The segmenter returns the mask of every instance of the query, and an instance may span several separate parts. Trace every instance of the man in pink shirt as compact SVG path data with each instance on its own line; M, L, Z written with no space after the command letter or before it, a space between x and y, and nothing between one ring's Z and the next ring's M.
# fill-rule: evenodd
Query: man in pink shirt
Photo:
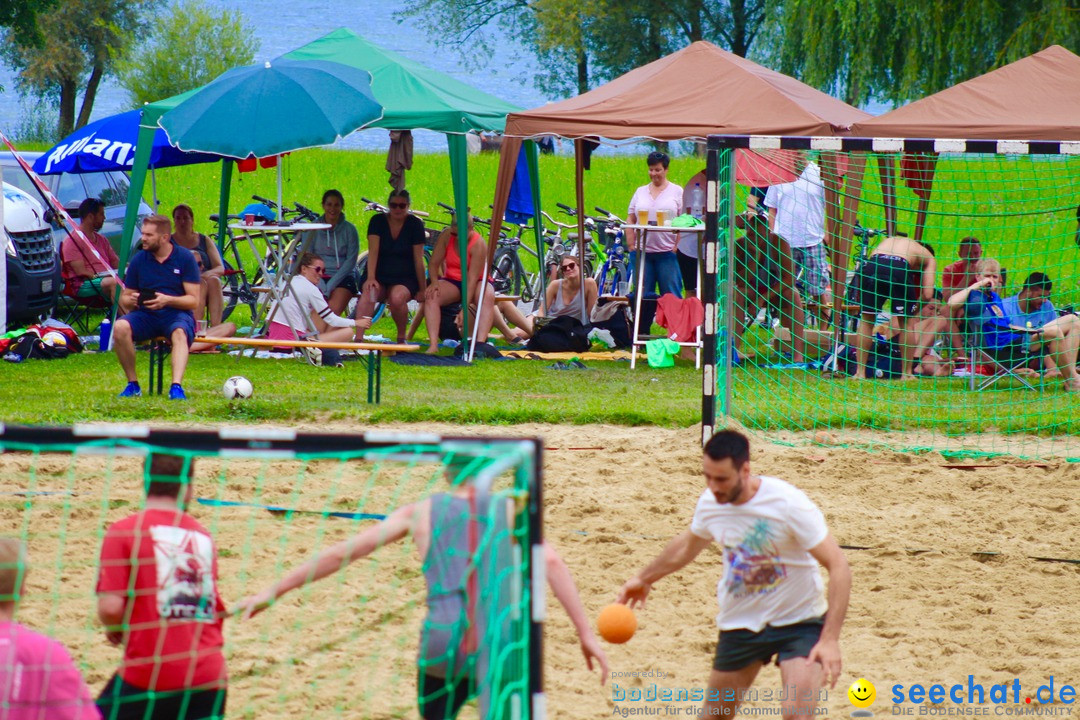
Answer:
M942 280L943 296L946 300L954 294L972 285L977 279L976 267L982 256L982 248L979 239L972 236L961 238L958 249L959 260L948 265L943 269ZM949 308L949 318L948 335L958 363L966 362L960 325L964 312L963 306Z
M0 720L99 720L100 716L89 690L64 647L55 640L26 628L14 621L15 606L23 594L27 566L25 548L21 541L13 538L0 538Z
M64 294L77 299L100 297L112 302L116 285L116 274L105 274L117 268L120 261L108 240L98 232L105 223L105 208L102 202L94 198L88 198L82 202L79 208L80 228L84 237L79 237L69 234L61 244L62 275L64 282Z

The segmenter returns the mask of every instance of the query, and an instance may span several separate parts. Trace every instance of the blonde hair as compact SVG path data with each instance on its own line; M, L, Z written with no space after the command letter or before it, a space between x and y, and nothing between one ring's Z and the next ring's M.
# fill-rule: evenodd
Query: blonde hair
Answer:
M26 552L24 543L20 539L8 537L0 537L0 603L13 602L18 599L27 570Z
M1001 265L996 259L988 258L982 258L976 265L976 274L981 275L987 273L993 273L1000 276L1001 270Z

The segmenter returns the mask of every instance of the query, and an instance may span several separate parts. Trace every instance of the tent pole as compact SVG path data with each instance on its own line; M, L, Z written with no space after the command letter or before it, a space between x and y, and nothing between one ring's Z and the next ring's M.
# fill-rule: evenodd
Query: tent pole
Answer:
M581 279L579 295L579 302L584 323L588 323L588 319L585 295L585 273L584 269L585 251L584 198L584 163L585 151L583 138L578 138L574 140L575 156L575 179L576 215L578 231L578 265L581 272Z
M156 178L156 168L152 166L150 169L152 190L153 208L154 213L158 213L160 203L157 195Z
M219 195L219 222L217 236L217 244L220 251L224 249L225 242L227 235L227 229L228 221L227 217L231 186L231 181L233 166L233 160L227 158L222 160L221 185Z
M541 192L539 178L539 149L536 141L530 140L525 142L526 157L530 179L534 210L533 221L538 261L540 267L539 271L543 277L543 268L544 262L542 217L540 213L541 205ZM546 283L542 283L539 301L541 310L544 316L547 316L546 297Z
M467 151L466 140L463 134L447 133L447 139L449 150L451 175L454 194L455 215L454 219L458 232L458 248L462 271L462 283L461 296L463 325L462 326L462 338L464 342L469 338L473 320L470 316L468 298L469 289L468 284L469 275L468 248L468 222L469 216L467 174ZM465 360L471 361L473 346L469 346ZM478 305L478 316L480 310Z
M122 276L130 256L135 226L139 213L139 207L145 185L146 176L156 127L146 127L141 122L132 168L130 185L128 191L126 210L119 254L119 264L118 271Z
M282 180L282 171L283 155L277 156L276 165L277 198L279 222L285 221L284 214Z

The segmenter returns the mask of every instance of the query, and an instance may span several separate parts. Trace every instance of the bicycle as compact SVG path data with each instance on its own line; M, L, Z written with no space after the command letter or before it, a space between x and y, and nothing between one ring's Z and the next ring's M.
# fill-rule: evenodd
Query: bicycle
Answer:
M224 220L225 241L221 249L222 260L224 265L223 282L223 320L230 316L238 304L249 305L252 318L256 315L260 297L255 288L265 286L262 267L258 268L250 282L241 256L236 237L230 227L231 222L241 222L242 216L235 214L227 214ZM295 202L295 209L286 208L283 212L283 216L294 215L306 220L314 220L318 217L314 212ZM264 262L272 271L276 269L276 254L268 250ZM261 196L253 195L252 199L277 209L276 203ZM221 230L223 221L218 213L209 215L209 220ZM267 241L275 250L279 249L277 236L267 236Z
M598 287L599 295L620 295L620 288L628 288L630 273L627 263L627 253L623 228L624 221L609 211L596 205L595 210L605 216L597 221L598 230L605 237L604 250L604 262L594 275Z

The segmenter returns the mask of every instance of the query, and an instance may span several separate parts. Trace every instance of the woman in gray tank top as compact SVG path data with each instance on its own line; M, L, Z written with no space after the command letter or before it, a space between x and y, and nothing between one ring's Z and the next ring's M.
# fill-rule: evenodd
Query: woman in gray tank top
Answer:
M585 302L583 310L580 295L582 284L582 268L576 257L567 256L561 259L559 273L560 277L549 284L546 291L547 313L549 317L571 316L577 319L584 325L589 324L591 313L597 301L598 289L596 282L591 278L585 278Z

